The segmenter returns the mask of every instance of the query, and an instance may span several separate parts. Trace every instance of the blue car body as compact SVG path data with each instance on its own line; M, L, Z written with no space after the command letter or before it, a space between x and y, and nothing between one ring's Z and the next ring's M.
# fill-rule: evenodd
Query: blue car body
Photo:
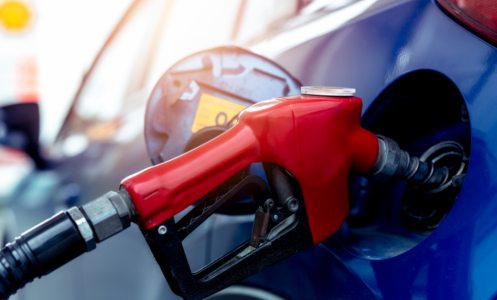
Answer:
M246 280L245 284L262 287L290 299L495 299L497 289L497 220L494 215L497 211L496 177L497 165L497 102L493 99L497 93L496 48L451 18L435 1L427 0L394 2L381 1L336 29L292 47L272 57L305 85L342 86L357 88L357 95L363 99L364 109L363 125L367 125L368 119L380 105L382 93L400 79L416 74L432 74L450 80L460 93L466 104L471 121L471 157L465 182L455 203L445 219L429 236L419 237L414 246L398 255L369 257L344 246L338 234L317 245ZM433 92L420 85L419 91L428 95ZM276 39L284 30L267 39ZM451 136L450 131L437 134ZM395 226L403 226L398 221Z
M471 144L469 168L464 184L454 205L441 224L433 232L420 234L405 228L400 217L400 210L405 184L380 186L392 194L368 205L365 212L355 214L357 196L351 186L351 216L338 233L323 242L242 281L240 285L257 287L288 299L494 299L497 295L497 219L493 216L497 211L496 181L497 161L495 155L497 147L497 104L492 97L497 93L496 48L454 20L433 0L392 1L388 0L355 0L330 12L320 11L284 22L264 39L270 46L258 52L273 59L305 85L342 86L356 88L357 96L363 99L363 126L369 129L376 128L379 120L391 127L415 131L418 125L399 123L408 115L398 117L382 114L383 107L394 102L389 95L401 93L405 82L412 82L420 100L425 95L429 101L409 102L415 112L430 111L433 97L441 99L439 110L446 105L451 111L458 110L460 100L465 102L471 121L467 127L436 126L428 133L409 140L407 149L418 155L437 142L459 138ZM134 227L99 246L98 250L82 257L20 291L23 298L48 297L82 299L178 299L169 288L138 229ZM184 242L192 270L197 269L242 243L251 231L253 215L235 216L216 214ZM65 171L73 176L74 170L96 169L99 164L106 172L91 174L94 180L86 185L91 192L78 201L83 203L115 187L120 179L148 165L143 140L139 139L131 150L118 152L123 162L119 170L107 168L99 159L109 156L106 143L94 143L82 156L89 157L79 164L69 162ZM366 219L374 209L375 219L356 226L353 221ZM49 205L36 222L52 214L55 207ZM43 212L39 209L31 214L38 216ZM356 232L353 239L348 238L349 232ZM123 159L130 156L135 157L133 161ZM420 115L420 124L427 121Z

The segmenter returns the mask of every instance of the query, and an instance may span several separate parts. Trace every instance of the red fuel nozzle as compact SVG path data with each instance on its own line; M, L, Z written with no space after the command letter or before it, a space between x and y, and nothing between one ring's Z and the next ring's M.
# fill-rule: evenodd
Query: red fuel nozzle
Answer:
M95 249L96 245L130 226L131 220L142 226L142 232L173 291L187 300L203 299L278 262L319 243L337 231L348 214L348 173L353 169L376 181L408 180L424 193L437 193L451 186L453 182L448 169L409 155L393 140L383 136L378 136L360 127L362 103L360 98L349 96L333 96L299 95L263 101L248 108L241 113L238 124L216 138L176 158L126 178L122 183L123 188L118 193L110 192L78 208L74 207L44 222L24 233L13 243L7 244L0 252L0 299L5 299L36 277L43 276L85 252ZM183 239L223 204L245 188L249 188L255 201L258 205L254 220L251 238L195 273L191 272L182 244ZM255 162L263 162L269 185L261 177L238 171ZM451 141L434 146L461 149L463 162L467 161L462 146ZM173 216L198 201L198 205L176 222ZM291 172L292 177L276 164ZM459 172L466 168L462 163Z
M353 96L347 97L298 95L264 101L247 108L240 115L238 123L225 133L205 144L181 156L128 177L121 183L130 193L139 216L137 222L143 229L153 228L188 207L243 168L254 162L268 162L278 164L292 173L301 186L314 245L319 243L337 231L349 212L347 182L350 168L362 173L369 171L375 164L378 154L378 141L375 135L360 126L362 103L361 99Z

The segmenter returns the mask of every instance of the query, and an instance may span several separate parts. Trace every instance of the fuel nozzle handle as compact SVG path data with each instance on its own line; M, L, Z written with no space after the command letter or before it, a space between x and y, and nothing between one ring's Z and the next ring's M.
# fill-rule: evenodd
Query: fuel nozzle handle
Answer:
M178 157L130 176L122 181L121 185L129 191L139 215L136 223L144 230L156 229L166 221L196 202L240 170L255 162L273 163L289 171L301 187L313 239L315 244L319 244L339 229L349 212L347 180L351 168L362 175L372 168L377 158L378 150L378 142L376 136L360 126L362 103L360 98L349 96L332 96L296 95L282 98L275 98L255 104L242 111L237 124L222 134L206 143ZM278 201L291 212L298 209L297 201L282 188Z
M0 299L7 299L18 290L34 279L46 275L75 258L96 248L96 244L129 227L131 222L136 216L133 204L126 190L122 189L118 192L110 192L78 208L74 207L59 213L30 229L16 238L14 242L7 244L0 252Z
M417 157L411 157L408 152L402 150L396 142L392 139L381 135L377 135L379 148L378 155L376 162L372 169L366 175L366 177L373 180L384 182L393 179L412 182L414 186L422 190L426 193L430 193L435 192L443 187L448 182L449 176L449 171L447 167L439 167L430 162L422 161Z

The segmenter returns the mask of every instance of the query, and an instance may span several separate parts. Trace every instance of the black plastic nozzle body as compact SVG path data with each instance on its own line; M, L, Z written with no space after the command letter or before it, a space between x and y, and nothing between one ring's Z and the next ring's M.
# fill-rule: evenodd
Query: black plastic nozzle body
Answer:
M6 245L0 252L0 299L6 299L35 278L40 277L49 273L87 251L87 247L76 226L70 217L64 212L60 212L51 218L24 233L13 242Z

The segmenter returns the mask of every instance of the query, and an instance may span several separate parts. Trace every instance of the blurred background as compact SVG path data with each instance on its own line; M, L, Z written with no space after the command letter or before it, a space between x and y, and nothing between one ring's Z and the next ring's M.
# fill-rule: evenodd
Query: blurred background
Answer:
M164 72L178 60L201 50L223 45L237 45L269 56L283 50L271 48L269 37L286 28L313 18L314 14L327 10L332 11L354 1L348 0L325 1L321 0L100 0L0 0L0 143L0 201L0 242L2 246L19 234L59 211L75 205L79 206L109 190L116 190L123 178L151 165L145 148L143 129L145 104L154 86ZM99 250L83 256L42 280L37 280L14 296L18 299L143 299L174 298L138 229L133 225L126 233L115 238L114 242L99 245ZM291 47L283 38L283 47ZM104 263L108 268L98 268Z
M33 0L11 1L1 0L0 8L0 105L16 102L36 101L40 103L42 118L41 140L44 144L53 141L84 77L88 72L94 60L128 9L135 4L133 0L75 1L51 0ZM129 60L138 56L138 51L144 51L144 42L155 43L152 55L147 58L155 60L147 81L156 82L162 73L177 60L200 50L228 44L246 46L255 38L264 34L277 22L295 15L300 7L311 1L285 0L217 0L213 1L188 0L184 1L160 1L156 4L138 4L142 6L151 5L150 9L143 7L143 16L134 16L127 26L119 33L121 41L116 41L110 47L121 48L111 55L124 71L124 60L133 65ZM113 85L122 87L124 81ZM112 68L112 62L105 62Z
M222 45L236 45L248 48L279 23L292 17L312 1L306 0L226 0L204 1L200 0L160 1L109 0L101 1L25 0L17 1L0 0L0 106L23 102L35 102L39 104L40 116L40 151L47 157L75 156L84 151L89 141L87 136L75 135L57 148L53 147L70 112L71 117L95 122L84 131L94 140L108 139L118 131L109 124L123 114L122 109L136 111L129 119L134 119L134 126L128 126L126 134L121 134L120 138L131 140L142 133L143 118L139 116L154 85L165 71L176 61L200 50ZM24 153L11 148L2 147L0 159L0 180L5 184L0 193L1 202L7 201L17 182L28 174L34 166ZM334 1L320 1L327 5Z

